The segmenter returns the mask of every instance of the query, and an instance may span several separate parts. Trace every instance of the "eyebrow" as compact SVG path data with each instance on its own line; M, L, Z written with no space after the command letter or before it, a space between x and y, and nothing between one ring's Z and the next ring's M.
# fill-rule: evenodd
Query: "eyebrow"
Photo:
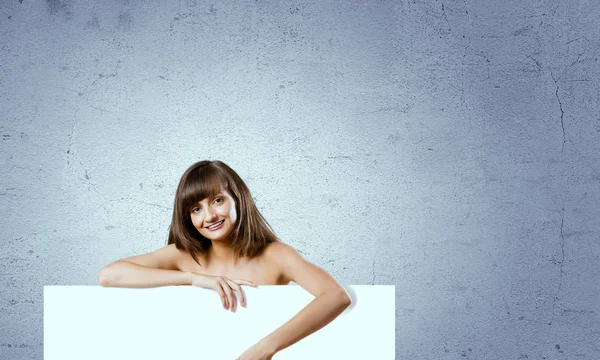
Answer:
M224 194L220 191L215 194L211 196L207 197L208 198L213 198L219 196L224 196ZM197 205L202 201L200 199L198 202L192 205L194 208ZM202 200L204 200L203 198Z

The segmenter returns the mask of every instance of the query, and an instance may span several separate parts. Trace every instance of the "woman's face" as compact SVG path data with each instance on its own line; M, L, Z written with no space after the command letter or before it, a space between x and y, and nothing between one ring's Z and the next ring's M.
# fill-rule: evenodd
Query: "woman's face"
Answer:
M206 238L212 240L221 240L226 238L232 231L237 220L237 216L235 202L230 194L226 190L222 189L219 193L212 197L206 198L197 203L190 213L192 223L197 230Z

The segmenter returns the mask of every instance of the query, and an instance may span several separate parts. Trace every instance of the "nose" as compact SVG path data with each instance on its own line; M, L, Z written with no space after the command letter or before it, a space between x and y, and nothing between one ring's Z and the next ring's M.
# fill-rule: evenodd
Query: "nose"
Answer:
M205 221L209 222L215 219L216 218L216 214L214 210L209 206L208 208L207 206Z

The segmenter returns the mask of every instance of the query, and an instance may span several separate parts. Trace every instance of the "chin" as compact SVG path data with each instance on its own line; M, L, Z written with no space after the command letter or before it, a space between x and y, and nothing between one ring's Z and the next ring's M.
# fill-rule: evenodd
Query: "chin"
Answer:
M202 234L204 237L212 241L217 241L222 239L225 238L230 235L231 231L228 231L228 229L221 229L216 233L210 233L210 232ZM221 230L224 230L224 231L221 232Z

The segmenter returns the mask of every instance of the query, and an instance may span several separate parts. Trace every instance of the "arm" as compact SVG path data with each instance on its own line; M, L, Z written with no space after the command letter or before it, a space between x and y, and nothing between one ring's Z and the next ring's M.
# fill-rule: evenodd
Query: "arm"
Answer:
M175 285L191 285L194 274L180 271L177 262L179 251L174 244L164 247L151 253L118 260L100 270L98 277L98 282L101 286L111 287L146 288L153 287Z
M98 281L101 286L110 287L145 288L174 285L191 285L216 291L219 295L225 309L234 311L238 298L242 306L245 306L245 299L240 285L257 286L250 281L242 280L233 280L220 276L213 276L181 271L179 264L183 252L177 249L174 243L150 253L118 260L100 270L98 277Z
M282 243L275 243L270 246L271 253L269 257L279 266L285 279L293 281L316 297L293 318L260 341L257 346L266 350L267 356L271 356L315 332L331 322L351 304L351 300L343 287L329 274L319 267L307 261L294 248Z

